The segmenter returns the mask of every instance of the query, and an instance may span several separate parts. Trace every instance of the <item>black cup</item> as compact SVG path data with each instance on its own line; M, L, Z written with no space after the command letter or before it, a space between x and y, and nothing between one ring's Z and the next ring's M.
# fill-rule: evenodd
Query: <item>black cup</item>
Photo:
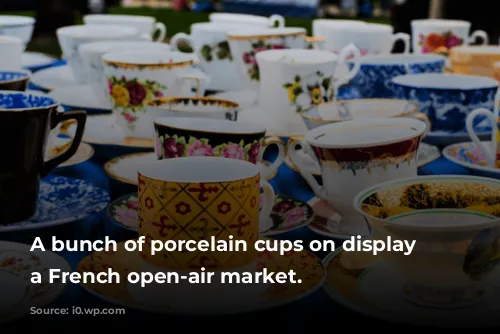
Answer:
M23 92L9 91L0 91L0 151L3 157L0 163L0 224L8 224L27 220L33 217L36 213L40 179L47 175L52 169L70 158L76 153L82 138L87 115L84 111L58 112L59 103L47 96ZM59 122L74 119L77 123L77 130L70 148L62 154L45 162L46 145L50 130L55 128Z
M26 91L30 78L30 72L26 71L22 71L0 70L0 91L4 90L13 91Z

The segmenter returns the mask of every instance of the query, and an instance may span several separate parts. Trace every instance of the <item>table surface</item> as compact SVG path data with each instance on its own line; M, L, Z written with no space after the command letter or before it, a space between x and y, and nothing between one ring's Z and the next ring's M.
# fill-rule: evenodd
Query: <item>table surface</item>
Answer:
M292 333L298 333L311 330L321 330L327 323L346 324L352 328L364 327L399 328L397 325L389 324L355 313L331 300L321 288L300 301L275 309L243 315L201 317L195 316L176 316L149 314L133 310L127 310L126 316L99 316L99 327L129 330L136 327L142 329L155 325L159 321L168 321L169 329L178 328L183 330L196 328L203 324L203 328L216 327L219 331L221 321L225 324L240 324L260 330L264 325L258 321L248 321L248 319L269 319L265 325L266 330L271 328ZM27 243L31 243L34 235L47 239L56 233L58 238L95 240L107 235L116 240L124 240L135 237L133 233L124 230L107 220L105 211L100 214L71 224L60 231L49 229L39 231L35 233L10 233L0 236L1 239ZM108 191L112 200L137 190L135 186L130 186L108 178L102 167L107 159L95 154L92 159L77 165L55 169L52 174L86 180ZM286 194L307 202L315 196L299 174L283 164L280 168L277 176L270 182L277 193ZM51 305L51 307L70 307L74 306L104 308L116 308L121 306L109 304L85 292L79 285L69 284L62 296ZM420 175L441 174L468 174L467 170L442 157L418 169ZM53 326L58 325L76 328L90 324L88 317L80 316L73 317L65 316L46 320L48 325ZM314 239L322 239L323 237L313 233L306 226L279 236L280 239L303 239L305 244ZM65 252L61 254L74 269L80 260L88 254L84 252ZM32 329L40 328L40 319L29 321L24 318L12 324L17 331L21 328ZM321 258L327 255L315 253ZM149 319L146 324L142 319Z

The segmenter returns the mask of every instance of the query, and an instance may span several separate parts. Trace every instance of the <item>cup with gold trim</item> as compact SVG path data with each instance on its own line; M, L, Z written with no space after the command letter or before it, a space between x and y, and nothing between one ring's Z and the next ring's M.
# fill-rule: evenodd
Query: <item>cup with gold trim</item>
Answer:
M116 116L116 121L124 130L126 137L141 138L152 138L152 121L147 112L146 108L151 100L162 97L181 96L204 96L205 88L209 78L199 70L192 68L193 60L191 56L180 52L158 51L148 50L147 52L141 51L117 51L103 55L104 70L112 105L113 112Z
M375 184L393 179L417 176L417 152L421 141L427 130L427 124L419 119L405 118L368 118L334 123L321 126L307 132L302 141L294 141L289 145L288 154L291 161L296 167L318 197L332 205L335 210L342 216L340 227L345 234L356 235L368 235L368 229L362 217L352 206L352 201L355 195L361 190ZM299 154L298 146L306 152L311 152L321 167L322 186L313 175L303 154Z

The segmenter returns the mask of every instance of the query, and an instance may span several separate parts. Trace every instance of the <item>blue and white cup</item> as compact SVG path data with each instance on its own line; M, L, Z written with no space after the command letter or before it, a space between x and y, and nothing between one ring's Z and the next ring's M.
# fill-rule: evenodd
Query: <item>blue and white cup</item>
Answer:
M409 74L430 73L443 73L445 69L446 58L439 55L368 55L360 59L360 69L356 75L351 81L350 86L358 91L363 98L396 98L396 93L393 86L392 79L397 76Z
M459 133L466 133L466 119L471 112L479 108L484 108L493 112L499 85L498 81L487 77L465 75L430 73L399 76L392 79L399 98L415 102L419 105L420 112L426 114L432 125L432 132ZM474 119L473 127L477 132L491 131L491 126L485 116L479 116Z

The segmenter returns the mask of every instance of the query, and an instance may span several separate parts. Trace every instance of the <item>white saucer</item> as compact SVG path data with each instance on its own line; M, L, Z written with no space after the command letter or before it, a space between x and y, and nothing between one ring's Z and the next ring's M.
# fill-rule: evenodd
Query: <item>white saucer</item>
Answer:
M253 91L249 90L239 90L237 91L228 91L212 95L212 97L222 99L233 101L238 103L240 107L240 110L248 108L254 106L257 102L257 93Z
M31 83L45 90L52 90L58 88L65 88L78 85L70 69L67 65L63 65L49 68L41 70L33 74L31 78Z
M30 69L34 69L42 67L49 66L58 60L53 57L42 53L34 52L24 52L22 56L22 67Z
M54 88L48 95L50 97L54 99L61 104L65 106L69 107L73 109L81 109L89 111L111 111L112 108L110 100L103 104L96 96L90 85L79 85L75 86Z
M500 290L498 286L494 286L493 282L498 281L500 277L498 270L490 279L489 290L479 301L466 307L449 309L433 308L419 306L407 300L403 295L403 287L405 283L405 279L397 271L387 264L381 264L366 271L359 279L358 286L358 290L365 300L375 308L400 321L422 325L446 327L474 327L492 325L500 326L500 318L497 316L500 311Z
M57 168L73 166L79 164L88 160L94 155L94 151L93 147L86 143L80 143L77 152L69 159L57 166L59 167ZM47 148L45 160L51 159L63 153L68 149L70 144L72 140L71 138L65 138L55 137Z

